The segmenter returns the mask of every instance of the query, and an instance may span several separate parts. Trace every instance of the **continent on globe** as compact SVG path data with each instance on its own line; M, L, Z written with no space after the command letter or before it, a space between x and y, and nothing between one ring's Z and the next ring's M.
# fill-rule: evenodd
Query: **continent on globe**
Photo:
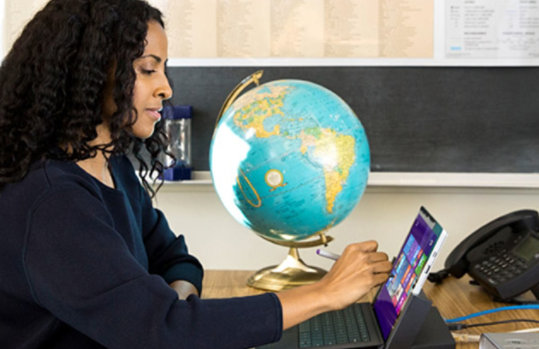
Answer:
M335 200L349 176L349 171L355 160L355 150L354 152L355 141L352 136L339 134L333 130L327 129L314 128L301 131L299 137L302 141L301 150L303 154L307 153L309 149L314 148L312 157L316 160L323 169L324 173L326 189L327 212L332 213Z
M283 99L287 89L287 86L278 86L274 88L268 88L268 91L259 92L255 97L247 93L238 99L238 103L243 104L242 108L235 113L233 117L235 124L244 129L253 129L257 137L263 138L281 134L277 123L272 130L267 131L264 125L265 118L276 116L284 116L281 108L283 105Z

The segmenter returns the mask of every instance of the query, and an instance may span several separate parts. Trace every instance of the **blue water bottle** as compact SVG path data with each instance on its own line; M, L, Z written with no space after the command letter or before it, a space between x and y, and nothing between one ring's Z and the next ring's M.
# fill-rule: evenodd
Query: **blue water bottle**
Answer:
M191 128L192 106L180 105L178 106L168 106L164 108L163 113L164 129L168 139L168 144L166 148L167 152L173 154L175 158L175 162L170 156L165 155L163 162L165 167L163 175L164 179L172 181L185 180L191 179Z

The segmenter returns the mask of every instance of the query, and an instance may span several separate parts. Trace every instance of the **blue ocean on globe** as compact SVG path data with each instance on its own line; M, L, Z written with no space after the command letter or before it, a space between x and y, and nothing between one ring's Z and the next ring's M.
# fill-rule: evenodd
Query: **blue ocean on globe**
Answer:
M210 169L215 189L224 206L237 221L268 240L294 242L305 239L317 233L326 231L343 220L358 203L366 187L370 166L370 152L367 138L364 128L351 108L333 92L317 84L300 80L277 80L263 84L244 93L225 110L215 130L210 148Z

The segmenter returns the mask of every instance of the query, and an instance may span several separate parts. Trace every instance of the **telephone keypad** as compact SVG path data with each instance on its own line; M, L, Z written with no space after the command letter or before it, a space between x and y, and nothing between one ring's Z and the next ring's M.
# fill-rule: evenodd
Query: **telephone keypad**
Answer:
M499 246L495 246L498 253L496 255L492 255L487 259L483 260L481 263L477 263L474 267L476 271L486 276L489 283L495 285L498 283L502 283L515 277L525 271L527 266L525 262L516 256L509 255L505 249Z

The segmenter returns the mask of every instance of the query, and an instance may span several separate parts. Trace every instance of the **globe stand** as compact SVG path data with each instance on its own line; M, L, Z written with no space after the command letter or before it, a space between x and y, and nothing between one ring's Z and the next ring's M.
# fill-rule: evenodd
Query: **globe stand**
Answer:
M287 257L278 265L264 268L258 271L250 277L247 282L248 286L268 291L278 291L299 286L313 283L319 280L326 274L325 270L320 268L306 265L299 256L298 248L309 247L324 245L333 240L332 236L327 236L323 233L319 233L319 238L313 241L297 242L283 242L270 239L263 237L265 239L277 244L289 247L289 251Z

